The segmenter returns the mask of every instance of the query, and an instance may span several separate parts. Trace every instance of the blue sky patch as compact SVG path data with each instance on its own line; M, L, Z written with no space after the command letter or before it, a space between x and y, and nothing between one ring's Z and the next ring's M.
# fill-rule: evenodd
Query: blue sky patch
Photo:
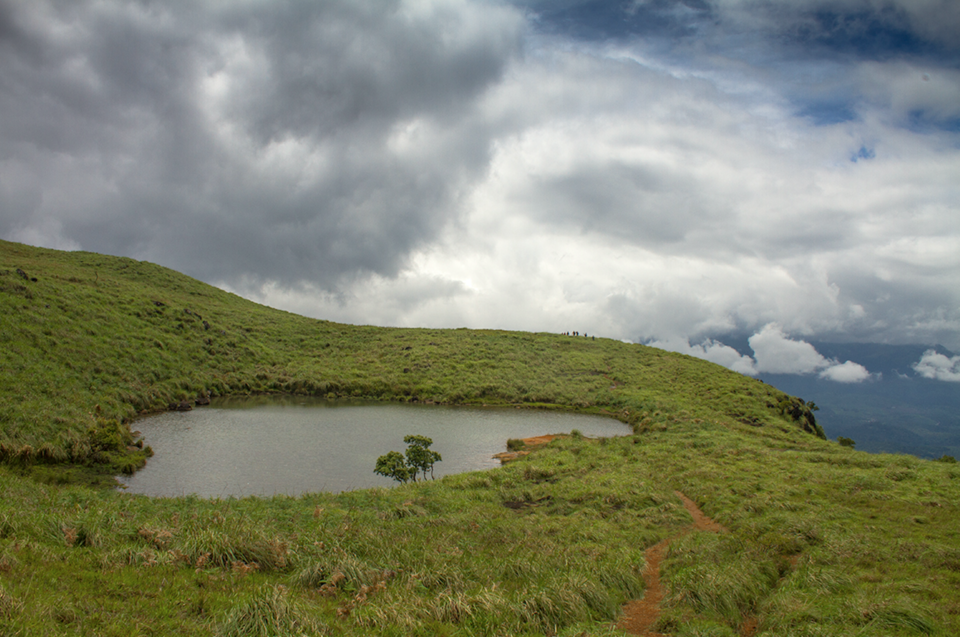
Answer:
M537 15L540 28L549 33L555 33L590 40L618 39L640 36L651 36L680 38L692 35L696 32L698 24L711 17L711 7L702 0L656 0L640 3L630 1L588 0L581 2L541 2L534 0L517 3L533 10Z
M876 155L874 150L866 147L867 146L861 146L857 153L852 155L850 161L855 163L862 159L867 160L875 158Z
M798 116L811 119L817 126L825 126L855 120L857 115L849 104L842 102L831 102L820 102L807 104L798 110Z
M924 109L916 109L908 112L906 126L909 130L920 133L927 134L939 132L945 132L956 133L960 132L960 118L955 117L949 118L937 118Z
M794 31L791 38L811 52L848 55L858 58L883 61L898 57L936 57L943 53L938 45L924 39L910 30L908 17L901 12L890 9L878 11L863 11L844 13L834 10L821 10L812 13L802 26Z

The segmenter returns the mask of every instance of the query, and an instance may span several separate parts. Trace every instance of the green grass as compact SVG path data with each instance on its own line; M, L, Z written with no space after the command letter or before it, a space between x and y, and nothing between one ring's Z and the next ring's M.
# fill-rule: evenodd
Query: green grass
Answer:
M819 438L798 401L769 386L700 360L616 341L502 331L399 329L339 325L264 308L155 265L86 253L65 253L0 242L0 599L0 635L612 635L621 604L643 594L644 549L687 528L690 518L674 491L681 490L728 530L724 534L692 533L673 540L661 572L666 595L659 631L677 635L737 635L745 618L756 619L759 635L960 635L960 465L895 455L869 455ZM151 499L78 484L99 475L135 470L150 453L133 445L131 419L197 395L293 393L420 402L512 405L608 414L634 426L635 435L609 440L561 438L502 468L384 489L287 497L209 500L192 497Z
M608 339L591 339L505 331L404 329L351 326L310 319L263 307L166 269L144 262L87 253L67 253L0 242L0 365L0 457L23 462L106 463L129 471L143 463L145 453L125 451L132 441L123 425L136 417L197 396L269 392L460 404L518 404L609 413L639 428L663 427L680 418L732 418L759 426L793 427L804 421L782 416L783 392L701 360ZM25 280L15 272L19 268L37 281Z

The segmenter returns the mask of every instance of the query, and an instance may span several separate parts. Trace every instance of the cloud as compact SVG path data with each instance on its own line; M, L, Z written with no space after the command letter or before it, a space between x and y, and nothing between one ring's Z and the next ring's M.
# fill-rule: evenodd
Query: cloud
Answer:
M691 345L684 339L666 341L653 341L646 344L649 346L685 354L713 362L745 375L754 376L758 374L755 361L751 357L743 355L733 348L716 341L709 340L697 345Z
M952 0L797 0L790 2L772 2L761 0L714 0L710 2L691 2L683 0L650 0L612 3L601 0L516 0L516 4L529 8L546 31L587 39L634 38L709 39L725 34L732 37L749 33L742 44L749 45L751 40L767 37L829 52L881 57L890 55L891 51L921 53L931 45L953 49L957 47L955 35L960 26L960 11ZM776 42L762 42L767 48L776 49Z
M955 382L960 382L960 356L948 357L933 350L927 350L913 367L918 374L926 378L944 381Z
M909 61L896 61L882 64L873 62L857 66L855 79L865 100L869 100L870 109L906 126L928 130L940 126L952 126L960 116L960 70L947 68L932 69L921 62Z
M690 345L686 339L675 338L662 341L649 341L647 345L689 355L716 363L745 375L756 376L763 372L778 374L808 374L817 373L822 379L843 383L858 383L872 378L870 372L862 365L849 361L842 363L824 358L811 343L789 339L778 325L770 324L747 340L754 353L754 358L740 354L737 350L718 341L709 339L698 345Z
M953 36L960 25L960 10L952 0L798 0L790 2L764 2L760 0L718 0L715 7L722 20L733 22L741 28L751 27L763 33L772 32L797 45L835 55L850 55L883 59L903 54L923 55L932 47L957 50L957 42Z
M856 383L865 381L871 377L870 372L863 366L848 360L843 363L823 357L814 346L805 341L789 339L778 325L770 324L747 340L754 351L757 371L779 374L811 374L817 372L820 378L843 383Z
M241 281L235 285L224 283L222 288L266 305L285 308L300 315L321 316L327 320L358 323L357 316L365 317L364 324L413 326L423 325L423 319L429 316L434 327L459 327L464 325L464 317L456 312L457 305L474 292L460 281L442 277L415 277L402 275L395 278L365 277L360 281L350 282L341 289L332 291L307 283L296 288L258 281L254 279ZM410 322L398 321L398 316Z
M461 192L487 168L489 140L473 113L476 100L496 82L519 51L522 22L519 14L507 6L409 0L388 3L302 2L199 3L176 5L101 2L5 4L0 29L0 84L15 88L0 95L4 126L0 138L0 199L13 203L0 217L0 234L48 245L78 244L85 249L150 259L208 280L238 281L248 277L295 287L306 280L329 289L359 273L394 276L404 267L412 251L431 242L461 215Z
M748 373L782 368L855 379L864 373L822 358L809 344L788 337L960 346L960 243L958 45L947 34L957 3L856 0L777 3L743 0L644 3L435 0L219 3L38 2L0 5L0 236L33 244L97 251L155 261L266 303L321 318L386 325L576 331L641 342L671 343ZM756 360L739 355L714 339L729 333L758 335ZM878 51L876 44L898 32L906 38ZM844 50L841 34L861 38Z
M840 364L839 363L833 364L822 370L819 374L820 377L829 380L842 383L857 383L865 381L871 377L870 372L863 366L848 360L844 363Z
M810 343L788 339L778 325L771 324L766 326L758 333L750 337L748 341L754 352L757 363L757 368L760 372L795 374L810 374L827 366L828 362Z

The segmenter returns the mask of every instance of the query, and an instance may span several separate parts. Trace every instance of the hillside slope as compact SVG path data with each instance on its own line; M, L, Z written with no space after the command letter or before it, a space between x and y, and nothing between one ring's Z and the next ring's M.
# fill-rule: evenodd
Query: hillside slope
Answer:
M804 427L813 434L819 431L806 406L759 382L698 359L613 340L501 331L402 329L351 326L309 319L261 306L159 266L128 259L85 253L69 253L0 242L0 396L0 456L60 461L117 460L116 453L128 444L118 423L198 396L258 392L277 392L443 403L538 404L585 410L605 410L640 428L664 424L678 418L710 418L719 415L764 427ZM127 458L128 469L141 460Z
M868 455L819 438L807 405L761 383L700 360L609 340L497 331L394 329L340 325L267 309L154 265L99 255L59 252L0 242L0 433L5 462L0 465L0 634L21 635L577 635L623 635L616 627L624 603L643 597L647 550L671 539L658 575L664 593L655 631L677 636L892 636L960 634L960 465L895 455ZM125 422L137 415L202 395L267 391L439 402L510 404L608 413L633 425L635 435L605 440L562 439L499 469L384 489L243 499L154 498L32 480L38 462L135 469L147 454L133 447ZM710 532L694 531L685 496L722 526Z

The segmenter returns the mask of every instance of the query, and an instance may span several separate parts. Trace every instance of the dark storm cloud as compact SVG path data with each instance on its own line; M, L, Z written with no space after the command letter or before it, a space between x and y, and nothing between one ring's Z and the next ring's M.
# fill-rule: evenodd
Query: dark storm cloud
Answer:
M485 133L470 116L473 104L518 52L520 20L511 10L454 3L289 2L279 3L7 3L0 6L0 36L5 54L0 61L0 115L4 124L0 134L0 201L5 203L0 229L5 236L39 237L42 242L151 259L210 280L310 280L331 285L341 276L363 271L394 275L412 249L428 242L459 214L458 200L465 181L483 171L489 150Z
M400 2L319 4L303 2L296 4L260 6L257 11L235 16L231 21L249 45L260 50L264 58L262 67L238 84L232 111L249 123L248 130L262 143L289 135L326 137L355 129L388 128L398 119L426 113L444 120L444 115L455 119L499 74L516 41L516 33L496 34L495 25L469 25L463 21L482 17L459 14L457 5L439 6L429 20L399 15Z

